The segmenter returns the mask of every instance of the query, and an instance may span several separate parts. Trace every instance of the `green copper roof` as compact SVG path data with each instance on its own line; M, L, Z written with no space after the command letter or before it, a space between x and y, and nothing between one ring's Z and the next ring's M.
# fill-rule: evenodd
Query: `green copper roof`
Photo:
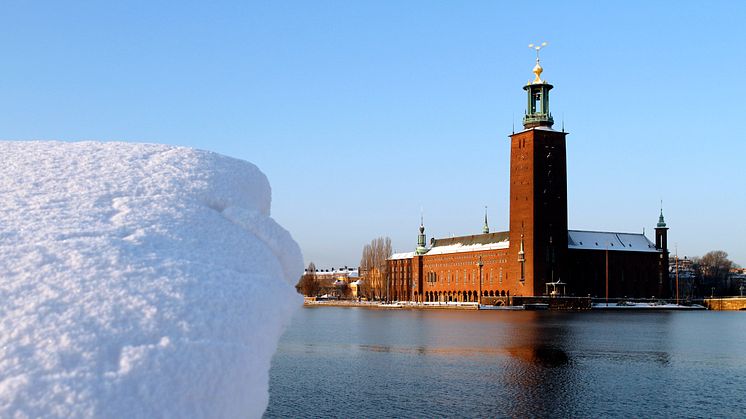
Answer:
M657 224L657 228L665 228L666 226L666 224L664 218L663 211L661 208L661 210L658 223Z
M416 248L415 252L417 255L421 255L426 253L428 249L426 247L426 238L425 233L424 222L421 216L421 224L419 228L418 242L418 246Z

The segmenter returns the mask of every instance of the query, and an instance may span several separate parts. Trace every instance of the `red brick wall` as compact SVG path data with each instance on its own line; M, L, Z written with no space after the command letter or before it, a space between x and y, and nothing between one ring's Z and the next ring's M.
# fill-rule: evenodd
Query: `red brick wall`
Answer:
M474 252L464 252L439 255L426 255L423 259L423 290L429 301L475 301L480 289L479 282L480 271L477 262L481 255L483 265L481 270L483 295L516 295L525 293L525 286L518 282L518 277L510 277L508 267L508 249L499 249Z
M408 301L414 299L412 292L412 284L413 272L412 267L413 263L413 259L402 259L388 260L388 295L389 299L399 301Z
M524 237L526 295L543 295L545 291L545 283L553 280L564 279L565 258L567 251L567 194L565 133L545 130L528 130L511 136L510 203L510 274L520 276L520 265L517 258L522 233Z

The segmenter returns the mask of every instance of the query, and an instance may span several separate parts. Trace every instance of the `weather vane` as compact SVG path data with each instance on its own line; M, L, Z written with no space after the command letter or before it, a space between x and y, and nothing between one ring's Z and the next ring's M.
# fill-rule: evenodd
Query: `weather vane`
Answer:
M548 43L547 42L543 42L540 44L529 44L528 47L535 50L536 51L537 61L538 63L539 59L539 54L540 50L548 45Z
M540 64L540 60L539 55L540 50L548 45L547 42L543 42L540 44L529 44L528 47L536 51L536 65L532 71L535 75L535 79L533 81L529 81L529 84L538 84L545 83L541 79L541 74L543 70Z

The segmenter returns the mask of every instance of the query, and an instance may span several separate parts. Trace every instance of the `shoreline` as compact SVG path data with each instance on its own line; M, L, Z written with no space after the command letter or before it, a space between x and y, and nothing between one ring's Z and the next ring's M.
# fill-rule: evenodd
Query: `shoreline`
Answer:
M483 305L479 308L476 303L459 303L455 302L445 303L423 303L401 302L388 304L380 302L341 300L332 300L330 301L304 301L303 307L332 307L363 308L379 310L467 310L490 311L520 311L528 309L522 305L502 306ZM544 308L540 310L559 311L619 311L636 312L643 311L647 312L654 311L684 311L709 310L706 306L696 305L687 306L671 304L655 305L638 303L638 305L607 305L603 303L595 303L588 309L583 310Z
M478 310L476 303L416 303L404 302L393 304L387 304L380 302L375 302L342 300L330 301L304 301L303 307L344 307L351 308L355 307L362 308L386 310L400 310L404 309L409 310L441 310L445 309L454 310Z

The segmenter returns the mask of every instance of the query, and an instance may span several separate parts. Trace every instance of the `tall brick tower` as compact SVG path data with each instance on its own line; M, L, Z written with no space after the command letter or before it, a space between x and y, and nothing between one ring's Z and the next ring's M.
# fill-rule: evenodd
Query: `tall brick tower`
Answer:
M553 87L540 77L543 70L540 65L538 45L536 63L533 71L535 78L522 88L527 92L527 108L523 121L524 130L511 136L510 185L510 272L513 295L545 295L547 282L566 282L564 263L568 249L567 206L566 133L553 130L553 119L549 110L549 92Z
M669 254L667 246L667 233L668 229L665 222L663 214L662 203L661 204L661 210L658 222L655 229L656 248L660 250L658 269L658 296L665 297L669 297L672 293L670 289L669 278Z

